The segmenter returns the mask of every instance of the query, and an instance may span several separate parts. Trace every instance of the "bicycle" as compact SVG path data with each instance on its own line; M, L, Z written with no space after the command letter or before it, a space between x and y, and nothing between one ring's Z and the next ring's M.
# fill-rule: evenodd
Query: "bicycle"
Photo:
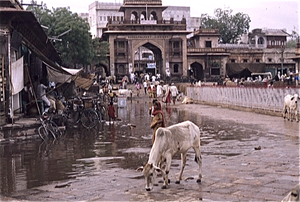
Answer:
M42 125L38 128L38 131L39 135L43 141L44 141L52 137L53 137L55 140L57 136L61 135L61 132L58 127L50 118L51 117L44 116L40 116L39 119L40 120Z
M67 120L68 125L77 125L81 123L82 126L88 129L94 128L97 124L99 119L98 116L98 114L92 108L90 109L85 109L84 106L83 102L80 98L76 98L71 101L72 102L69 101L65 110L64 113L63 113Z

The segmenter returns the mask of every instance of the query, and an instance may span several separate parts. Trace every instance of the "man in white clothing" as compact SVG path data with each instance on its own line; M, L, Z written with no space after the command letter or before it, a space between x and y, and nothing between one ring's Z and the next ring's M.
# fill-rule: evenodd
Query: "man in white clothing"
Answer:
M175 83L172 83L170 89L171 94L172 96L173 104L175 105L176 98L178 93L178 89L177 88L174 84Z
M44 101L45 105L45 109L44 113L47 113L49 110L50 106L50 102L48 98L46 96L46 90L49 88L42 83L42 80L40 80L40 84L37 87L37 97L38 99L42 99Z

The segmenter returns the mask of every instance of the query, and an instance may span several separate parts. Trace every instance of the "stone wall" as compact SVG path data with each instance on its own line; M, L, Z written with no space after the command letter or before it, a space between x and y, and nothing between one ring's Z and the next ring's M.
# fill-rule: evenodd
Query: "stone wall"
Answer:
M221 106L236 109L250 111L267 114L280 116L284 105L284 99L285 95L290 94L300 94L300 88L263 88L229 87L224 87L212 86L210 87L206 86L204 87L187 87L186 95L191 98L196 102L205 104ZM298 107L298 113L300 111Z

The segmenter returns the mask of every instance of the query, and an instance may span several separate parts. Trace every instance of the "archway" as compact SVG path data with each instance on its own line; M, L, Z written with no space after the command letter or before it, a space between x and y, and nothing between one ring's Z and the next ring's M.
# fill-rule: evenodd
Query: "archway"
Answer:
M195 62L191 64L191 67L190 76L193 76L197 81L199 80L203 81L204 79L204 73L203 66L197 62Z
M135 11L134 10L131 14L131 21L133 22L137 22L138 20L138 13Z
M163 68L163 58L161 49L152 43L150 42L146 42L148 43L145 43L135 47L134 67L136 73L152 73L150 74L155 75L159 74L163 76L164 75Z
M150 14L150 15L149 19L152 20L157 20L157 15L155 11L152 11Z

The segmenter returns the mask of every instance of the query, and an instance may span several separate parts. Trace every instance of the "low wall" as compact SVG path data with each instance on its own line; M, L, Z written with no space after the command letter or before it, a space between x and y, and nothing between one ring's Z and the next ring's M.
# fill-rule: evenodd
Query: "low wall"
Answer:
M282 110L284 105L284 99L285 95L290 94L300 94L299 88L262 88L240 87L232 87L210 86L212 87L205 86L200 87L187 87L186 91L186 95L196 101L201 103L213 105L218 105L225 106L230 108L247 110L248 111L254 111L260 113L270 114L275 115L281 115Z

